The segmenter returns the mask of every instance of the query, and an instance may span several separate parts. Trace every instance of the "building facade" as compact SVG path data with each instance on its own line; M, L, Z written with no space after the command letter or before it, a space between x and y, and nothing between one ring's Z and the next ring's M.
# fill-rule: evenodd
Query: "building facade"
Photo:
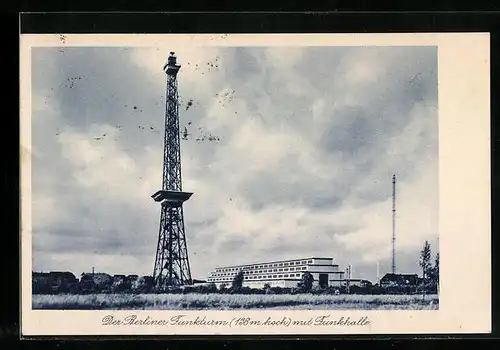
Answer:
M224 284L229 287L238 272L243 271L244 275L243 286L254 288L262 288L267 284L273 287L279 287L286 288L297 287L304 273L307 272L311 273L314 279L313 286L340 286L345 284L343 271L339 271L339 266L333 263L333 258L321 258L311 257L313 258L285 260L233 266L219 267L209 274L207 281L209 283L214 283L219 287Z

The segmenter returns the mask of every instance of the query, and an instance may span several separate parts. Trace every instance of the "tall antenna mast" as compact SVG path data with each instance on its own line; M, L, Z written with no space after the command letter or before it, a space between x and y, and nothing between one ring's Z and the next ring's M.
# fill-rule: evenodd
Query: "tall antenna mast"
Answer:
M395 274L396 272L395 251L395 243L396 239L395 234L395 230L396 208L396 176L394 173L392 176L392 273Z

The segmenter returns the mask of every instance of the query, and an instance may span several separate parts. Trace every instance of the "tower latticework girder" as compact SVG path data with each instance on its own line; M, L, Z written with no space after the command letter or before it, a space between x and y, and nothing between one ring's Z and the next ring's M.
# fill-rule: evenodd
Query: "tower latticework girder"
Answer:
M182 192L181 163L179 125L179 110L177 74L181 66L177 64L175 55L172 51L164 68L167 78L165 125L163 174L162 189L153 194L153 199L161 204L161 209L158 239L153 276L156 290L164 291L171 287L186 285L192 283L185 231L183 212L183 203L191 197L192 193Z

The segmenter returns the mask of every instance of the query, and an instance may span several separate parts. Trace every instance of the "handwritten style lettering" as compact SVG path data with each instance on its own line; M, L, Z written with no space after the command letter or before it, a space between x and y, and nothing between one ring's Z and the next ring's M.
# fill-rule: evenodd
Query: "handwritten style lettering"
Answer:
M264 327L323 327L327 326L334 327L342 326L361 327L366 327L371 323L366 316L361 317L357 319L351 319L351 317L346 317L334 318L329 315L324 315L313 318L313 317L302 319L285 316L281 317L273 317L267 316L261 318L243 317L234 317L231 319L213 319L204 315L194 317L181 314L175 315L167 319L155 319L149 316L141 318L134 313L123 318L118 318L112 315L107 315L102 318L101 325L106 326L152 326L197 327L227 327L231 328L259 326Z

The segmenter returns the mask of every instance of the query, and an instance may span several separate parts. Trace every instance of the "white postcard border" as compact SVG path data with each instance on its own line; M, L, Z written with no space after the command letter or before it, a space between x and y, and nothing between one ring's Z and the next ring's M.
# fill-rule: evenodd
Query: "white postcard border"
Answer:
M22 275L21 316L22 336L47 335L154 335L213 334L391 334L487 333L491 332L490 165L490 62L489 33L412 33L408 34L364 34L252 35L179 35L175 34L159 35L115 34L65 35L63 41L60 35L21 35L20 55L21 131L21 259ZM439 104L439 201L440 301L439 310L423 311L389 310L385 311L338 310L292 311L243 310L239 311L142 311L60 311L31 309L31 110L31 63L30 48L36 46L165 46L173 48L180 45L226 46L438 46ZM186 326L102 326L102 319L108 315L120 319L133 314L142 319L167 320L176 315L186 315L186 319L194 320L197 316L215 320L231 322L236 316L265 321L269 316L274 320L304 320L326 315L332 320L342 317L354 320L367 316L369 323L362 326L286 326L286 322L280 325L256 326L225 325L221 326L194 325Z

